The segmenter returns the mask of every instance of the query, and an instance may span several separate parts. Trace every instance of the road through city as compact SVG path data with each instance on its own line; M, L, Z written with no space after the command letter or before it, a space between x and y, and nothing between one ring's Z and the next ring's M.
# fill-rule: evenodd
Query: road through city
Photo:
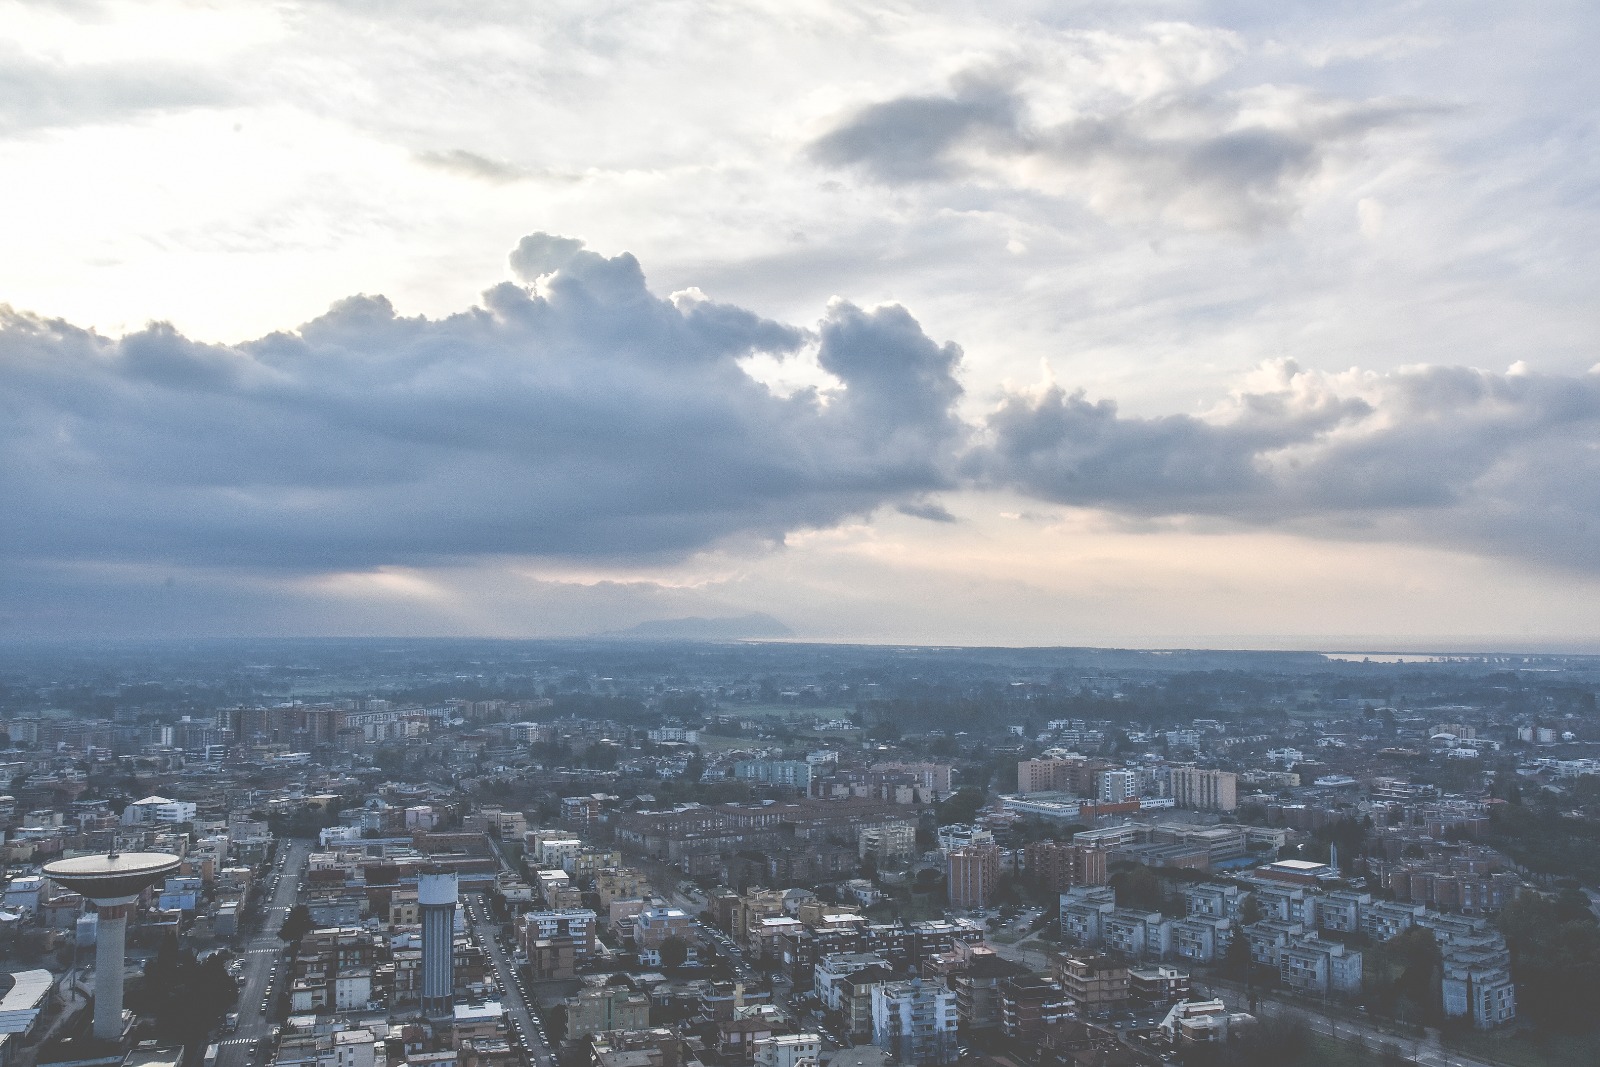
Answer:
M264 1003L270 1004L280 991L279 983L288 979L284 945L276 933L298 898L300 882L307 866L311 844L302 840L283 840L271 872L259 890L266 895L259 929L239 949L244 971L239 975L240 994L236 1007L239 1017L238 1032L223 1035L219 1042L217 1067L245 1067L262 1061L256 1054L269 1040L273 1023L263 1008Z

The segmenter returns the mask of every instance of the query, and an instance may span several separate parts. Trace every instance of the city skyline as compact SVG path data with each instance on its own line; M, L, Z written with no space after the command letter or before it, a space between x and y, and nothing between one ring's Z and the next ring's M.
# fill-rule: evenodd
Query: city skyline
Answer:
M665 619L771 616L761 636L866 643L1600 651L1597 330L1588 303L1595 78L1581 46L1597 16L1578 4L1535 17L1489 5L1250 12L1231 4L779 5L728 5L433 9L423 5L10 5L15 92L0 108L0 173L13 191L12 254L0 268L0 341L1 637L222 635L592 635Z

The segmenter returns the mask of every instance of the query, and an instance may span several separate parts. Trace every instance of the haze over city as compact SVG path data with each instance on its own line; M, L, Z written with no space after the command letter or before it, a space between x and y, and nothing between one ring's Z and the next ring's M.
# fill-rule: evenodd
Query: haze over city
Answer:
M0 285L0 634L18 637L193 635L587 635L690 619L758 619L705 633L840 641L1428 650L1599 648L1596 336L1592 297L1596 173L1592 5L1142 3L748 3L487 4L5 3L7 91L0 95L0 179L10 195Z

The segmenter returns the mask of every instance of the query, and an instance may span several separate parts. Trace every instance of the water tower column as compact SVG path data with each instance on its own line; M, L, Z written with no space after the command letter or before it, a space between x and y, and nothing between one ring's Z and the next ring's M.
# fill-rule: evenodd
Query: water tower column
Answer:
M95 904L98 915L94 1017L93 1031L96 1038L113 1041L122 1037L126 925L134 897L114 900L96 900Z

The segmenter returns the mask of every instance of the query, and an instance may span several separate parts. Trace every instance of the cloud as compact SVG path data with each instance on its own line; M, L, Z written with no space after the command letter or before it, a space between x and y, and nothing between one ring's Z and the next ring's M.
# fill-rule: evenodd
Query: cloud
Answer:
M988 443L969 458L975 478L1061 504L1098 508L1138 519L1199 515L1315 536L1443 545L1548 565L1597 570L1600 562L1600 375L1541 375L1519 368L1503 374L1461 367L1421 366L1386 374L1321 374L1285 361L1268 367L1224 406L1206 416L1128 417L1109 401L1093 402L1052 385L1036 393L1009 393L987 420Z
M602 257L569 238L534 234L512 254L515 268L533 287L504 283L485 292L482 305L439 319L400 316L383 297L349 297L301 328L233 346L198 343L162 323L118 339L9 309L0 318L0 531L10 562L202 565L315 572L517 555L619 559L677 558L731 537L778 542L791 530L828 525L949 486L969 428L954 415L960 350L932 342L904 309L831 305L816 334L703 298L668 301L652 295L633 256ZM782 359L815 342L818 363L843 385L825 396L812 388L779 397L739 368L754 353Z
M1045 111L1021 86L978 76L959 79L948 94L902 96L862 107L808 145L811 159L828 167L856 169L882 183L966 182L1042 193L1077 201L1105 218L1163 222L1183 229L1255 232L1287 222L1309 198L1314 183L1340 154L1359 148L1370 136L1442 112L1438 104L1400 99L1344 100L1293 87L1267 85L1224 91L1202 83L1214 72L1203 66L1175 85L1169 71L1154 88L1142 85Z
M0 49L0 134L119 121L149 113L234 103L235 94L222 80L212 74L163 62L99 62L71 64L47 61L14 49Z
M950 178L967 171L953 158L955 150L971 140L987 141L1002 149L1016 138L1020 102L1013 93L993 86L974 85L953 96L907 96L867 106L809 146L814 160L835 167L858 166L883 182L923 181Z
M940 503L932 501L910 502L898 505L897 511L908 516L934 522L945 523L954 523L958 521L954 515Z
M444 151L429 151L417 153L417 159L422 163L443 170L497 184L519 181L529 176L529 172L512 164L480 155L463 149L452 149Z

